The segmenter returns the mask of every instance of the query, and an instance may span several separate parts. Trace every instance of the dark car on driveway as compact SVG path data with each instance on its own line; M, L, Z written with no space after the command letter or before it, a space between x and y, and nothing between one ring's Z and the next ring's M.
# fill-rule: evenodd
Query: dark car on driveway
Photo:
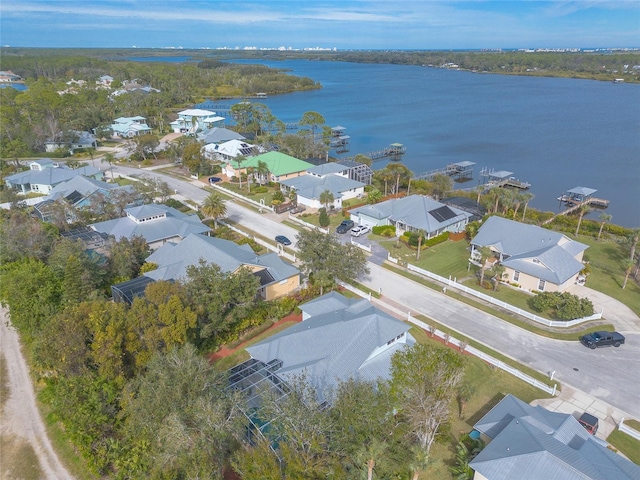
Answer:
M292 242L285 236L283 235L279 235L275 237L276 242L286 246L291 245Z
M219 177L209 177L208 180L210 184L221 182L223 180Z
M341 222L341 223L336 229L336 233L342 234L347 233L350 229L354 227L354 222L351 220L345 220Z
M581 336L580 340L582 344L592 349L600 347L612 346L617 347L625 343L625 337L617 332L597 331Z
M590 434L595 435L597 432L599 423L598 418L590 414L585 412L581 416L578 421Z

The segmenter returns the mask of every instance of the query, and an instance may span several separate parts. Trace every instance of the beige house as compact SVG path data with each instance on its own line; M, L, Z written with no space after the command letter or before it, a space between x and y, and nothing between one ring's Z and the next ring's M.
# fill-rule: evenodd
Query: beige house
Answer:
M580 273L584 268L583 255L588 246L573 240L563 234L536 226L521 223L496 216L493 216L486 220L471 243L471 261L476 262L480 259L479 248L488 247L494 254L497 260L505 269L502 280L517 284L521 288L531 291L561 292L573 284L585 281Z
M218 265L222 271L230 273L236 272L241 268L248 268L260 281L259 295L266 300L271 300L291 293L300 286L300 273L298 269L287 263L274 253L269 253L262 255L255 254L249 245L240 245L228 240L196 234L191 234L179 243L167 243L147 257L147 262L158 265L157 269L143 274L154 280L178 280L186 277L187 268L192 265L198 265L201 260Z

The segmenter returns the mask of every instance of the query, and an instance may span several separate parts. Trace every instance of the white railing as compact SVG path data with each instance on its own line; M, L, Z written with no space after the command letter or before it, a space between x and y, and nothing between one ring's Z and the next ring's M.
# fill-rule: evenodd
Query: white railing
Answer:
M280 256L284 257L293 262L298 261L295 254L292 255L285 251L283 247L279 245L275 246L268 242L262 239L240 229L221 220L217 222L229 228L233 231L238 233L252 240L271 251L276 253Z
M268 210L272 212L274 211L273 207L265 205L264 202L259 202L249 198L231 190L225 188L216 184L212 184L211 186L216 189L220 190L227 194L239 199L247 202L259 208Z
M619 423L618 425L618 429L623 432L640 441L640 432L624 424L624 418L622 418Z
M404 312L372 297L371 293L366 293L347 283L338 281L340 286L356 294L373 302L382 303L385 309L389 309L400 315L406 315L407 321L419 327L433 336L437 336L445 341L445 344L452 344L462 351L461 344L464 348L464 351L468 352L472 355L483 360L488 363L509 373L553 396L557 394L557 384L552 387L536 379L512 366L505 363L471 346L467 346L465 342L436 329L431 329L429 325L417 319L413 318L411 312Z
M369 253L373 252L372 251L372 249L371 245L368 246L354 241L352 237L350 240L351 245L353 245Z
M471 288L465 286L457 282L456 279L446 278L410 264L406 264L406 268L411 271L445 284L450 287L455 288L467 294L481 299L487 302L524 317L536 322L550 327L567 328L593 320L601 319L603 311L590 316L568 321L558 321L550 320L514 306ZM400 264L400 260L392 257L389 254L388 260L396 264Z
M289 212L288 215L289 220L291 220L299 224L308 228L317 230L322 232L323 233L328 234L329 230L309 223L304 221L293 215Z

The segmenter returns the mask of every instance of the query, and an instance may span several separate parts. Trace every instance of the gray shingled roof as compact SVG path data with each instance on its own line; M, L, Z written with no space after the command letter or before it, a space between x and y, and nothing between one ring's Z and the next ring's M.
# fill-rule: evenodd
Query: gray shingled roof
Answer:
M491 216L484 223L470 244L481 247L485 246L491 247L509 258L502 260L503 265L513 269L556 284L561 284L578 273L584 268L583 264L574 258L578 254L584 251L588 246L570 239L563 234L536 226L521 223L496 216ZM540 263L534 263L532 259L536 259Z
M311 317L247 349L252 357L265 363L277 359L282 361L282 366L276 373L283 378L299 375L305 372L316 387L321 397L327 389L335 387L338 381L350 378L369 380L380 378L389 378L391 356L397 351L405 347L405 343L397 341L389 345L387 349L372 357L376 350L399 336L404 335L409 345L413 344L414 340L408 332L409 326L376 308L367 300L350 300L345 303L337 302L335 296L327 294L327 308L321 305L325 300L325 295L314 302L313 309L326 312ZM326 311L331 307L339 307L335 310Z
M572 415L551 412L539 406L534 408L509 394L475 425L475 429L486 434L493 439L470 464L472 468L489 480L504 480L516 478L522 480L557 479L570 480L628 480L640 478L640 467L607 449L599 440L588 433Z
M369 205L357 208L354 213L360 213L378 219L388 218L394 222L401 222L416 229L421 229L430 234L469 218L471 214L457 208L445 205L427 196L419 195L413 195L397 199L393 199L373 205ZM436 214L436 210L442 213L444 208L448 218L443 220L441 216Z
M332 193L335 199L342 198L342 192L364 187L365 184L339 175L329 174L322 177L311 175L305 175L284 180L279 183L295 189L298 196L310 199L318 199L323 192L328 190Z
M274 283L291 277L299 273L298 269L286 263L274 253L270 253L260 256L256 255L248 245L239 245L231 241L192 233L179 243L167 243L154 252L148 257L147 262L158 264L158 269L145 273L145 275L156 280L185 279L187 268L192 265L197 265L201 260L218 265L223 272L233 272L243 265L256 266L263 266L272 279L269 283Z
M193 233L205 233L211 229L203 224L197 215L187 215L175 209L161 204L156 205L146 205L126 209L126 212L137 218L142 218L155 214L166 213L166 218L157 219L142 223L137 223L129 217L123 217L90 225L90 227L99 232L112 235L117 239L124 237L130 239L136 236L142 236L149 243L171 238L178 236L183 239Z

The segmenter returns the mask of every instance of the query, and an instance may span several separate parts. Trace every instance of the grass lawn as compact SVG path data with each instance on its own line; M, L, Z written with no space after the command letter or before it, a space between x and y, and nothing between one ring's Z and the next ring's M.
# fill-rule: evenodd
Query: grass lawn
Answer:
M247 190L247 186L246 182L242 182L242 189L237 182L224 182L221 186L227 189L254 201L259 202L263 199L266 206L271 205L273 195L279 188L272 188L268 187L269 192L263 193L254 193L254 191L259 185L253 185L251 193Z
M442 434L432 447L431 456L433 463L421 478L428 479L454 479L447 467L453 465L455 454L455 446L462 435L471 431L474 424L504 397L508 392L528 403L539 398L548 398L547 394L540 390L499 369L494 369L481 360L471 356L466 356L466 370L464 379L472 388L473 394L461 413L457 401L454 406L451 420L448 431ZM410 331L417 341L435 346L442 347L441 343L432 339L420 329L414 327Z
M639 441L627 434L619 430L616 429L607 437L607 441L626 456L633 462L640 465L640 441Z
M577 240L590 246L585 252L584 256L591 264L591 273L587 278L586 286L606 294L622 302L633 310L636 314L640 315L640 286L630 277L624 290L621 288L624 280L624 269L630 254L630 245L619 244L612 240L603 240L599 242L591 237L578 236Z

